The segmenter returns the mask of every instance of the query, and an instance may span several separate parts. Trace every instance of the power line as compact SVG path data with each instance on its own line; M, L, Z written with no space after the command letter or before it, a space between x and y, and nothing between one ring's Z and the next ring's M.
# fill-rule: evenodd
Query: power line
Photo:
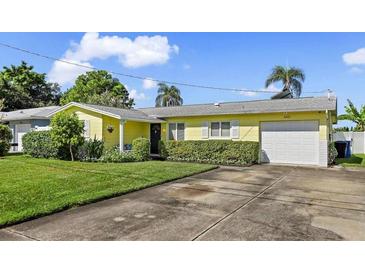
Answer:
M215 90L227 91L240 92L245 92L266 93L277 93L281 91L257 90L244 89L234 88L229 88L213 86L193 84L184 82L179 82L157 79L143 76L112 71L105 70L112 74L121 76L131 78L142 80L149 80L158 83L162 83L172 85L184 86L189 87L206 89ZM101 68L85 65L77 63L63 59L57 58L32 51L14 46L1 42L0 41L0 46L6 47L15 50L32 55L54 61L61 62L66 64L80 67L91 70L101 70ZM328 90L316 92L304 92L307 93L313 93L311 94L319 93L323 93Z

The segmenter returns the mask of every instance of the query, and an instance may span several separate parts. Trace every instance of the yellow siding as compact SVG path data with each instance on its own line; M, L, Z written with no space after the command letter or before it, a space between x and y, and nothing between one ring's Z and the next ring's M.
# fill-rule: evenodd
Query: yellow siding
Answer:
M106 147L113 147L111 146L119 145L119 125L120 127L119 119L114 118L104 115L102 115L103 123L103 138ZM108 131L108 127L113 128L112 132Z
M64 111L71 113L75 113L81 121L82 120L89 120L90 122L89 126L90 134L90 138L94 138L95 135L97 139L103 139L103 120L102 115L88 110L74 106L73 106Z
M174 123L178 122L185 123L185 140L201 140L202 132L202 125L204 122L227 121L238 120L240 127L240 135L238 140L247 141L259 141L260 122L271 121L277 121L314 120L319 121L320 129L320 140L328 140L328 137L332 130L331 113L327 116L325 112L302 112L300 113L290 113L286 115L282 113L256 114L232 115L224 115L176 118L168 118L166 123L161 123L161 139L166 141L168 133L167 123L173 122ZM90 120L90 138L95 137L104 140L107 147L115 145L119 145L119 120L111 117L77 107L73 106L65 111L69 112L73 112L77 114L80 120ZM139 137L150 138L150 124L144 122L126 121L124 129L124 144L131 144L133 140ZM114 130L110 133L107 129L110 125Z
M300 113L289 113L287 116L282 113L256 114L232 115L203 116L197 117L172 118L166 119L168 123L172 122L173 123L178 122L185 123L185 140L201 140L202 132L201 127L204 122L227 121L238 120L240 125L240 136L238 140L247 141L259 141L259 130L260 122L271 121L276 121L315 120L319 121L320 127L320 140L326 140L328 135L328 124L325 112L302 112ZM166 129L163 137L167 139L167 129Z
M150 124L148 123L132 121L126 121L124 131L124 143L127 144L132 144L133 140L140 137L149 138L150 128Z
M72 113L76 113L80 120L90 120L90 137L93 138L96 136L96 138L104 140L106 147L111 147L115 145L119 145L119 119L114 118L81 108L74 106L66 110L67 112ZM124 144L131 144L134 139L141 137L149 138L149 132L150 128L149 123L140 122L132 121L126 121L124 131ZM112 132L107 131L109 126L113 128Z

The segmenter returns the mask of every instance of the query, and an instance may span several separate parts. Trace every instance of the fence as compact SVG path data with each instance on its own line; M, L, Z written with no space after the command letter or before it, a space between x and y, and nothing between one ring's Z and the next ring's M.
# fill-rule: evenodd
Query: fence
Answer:
M365 153L365 132L335 132L333 135L333 140L336 141L351 141L351 153L354 154L361 154Z

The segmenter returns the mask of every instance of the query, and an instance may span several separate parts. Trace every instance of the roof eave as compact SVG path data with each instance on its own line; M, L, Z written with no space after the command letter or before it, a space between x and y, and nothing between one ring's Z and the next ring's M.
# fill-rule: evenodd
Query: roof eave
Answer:
M95 112L101 114L118 119L121 119L122 117L118 115L113 114L108 112L102 111L98 109L88 106L75 102L70 102L62 107L48 114L47 117L51 117L57 113L58 113L67 109L74 106L78 107Z

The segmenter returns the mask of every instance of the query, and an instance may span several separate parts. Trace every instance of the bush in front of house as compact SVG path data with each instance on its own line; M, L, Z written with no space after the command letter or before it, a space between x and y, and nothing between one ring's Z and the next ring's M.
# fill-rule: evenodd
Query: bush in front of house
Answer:
M55 115L51 120L51 135L52 141L59 150L60 152L60 157L63 159L70 159L73 161L75 157L74 156L78 149L78 147L82 145L84 141L83 132L84 134L84 126L83 122L79 120L77 115L74 113L60 112Z
M132 151L128 151L120 152L118 146L114 146L113 148L105 149L103 154L102 155L99 160L100 162L113 163L132 162L133 162L137 161L135 156L133 152Z
M132 152L134 155L137 161L146 161L150 159L150 140L146 138L141 138L143 137L135 139L134 139L132 143Z
M164 143L168 160L177 161L184 161L206 163L225 165L250 165L258 162L259 148L259 142L243 141L219 140L207 140L205 141L168 141Z
M12 138L12 133L10 129L7 125L1 125L0 123L0 156L3 156L9 151L10 147L10 142Z
M328 165L330 165L334 163L335 159L338 155L337 148L336 150L335 144L336 143L332 142L328 144Z
M158 144L158 148L159 154L162 160L163 159L167 159L168 155L168 154L165 143L164 141L160 140Z
M50 131L30 131L24 135L22 139L23 145L23 152L33 157L40 158L58 158L58 149L52 141Z
M86 161L93 162L98 160L102 156L104 149L104 142L94 137L94 139L85 140L85 141L78 149L77 154L77 158L81 161Z

